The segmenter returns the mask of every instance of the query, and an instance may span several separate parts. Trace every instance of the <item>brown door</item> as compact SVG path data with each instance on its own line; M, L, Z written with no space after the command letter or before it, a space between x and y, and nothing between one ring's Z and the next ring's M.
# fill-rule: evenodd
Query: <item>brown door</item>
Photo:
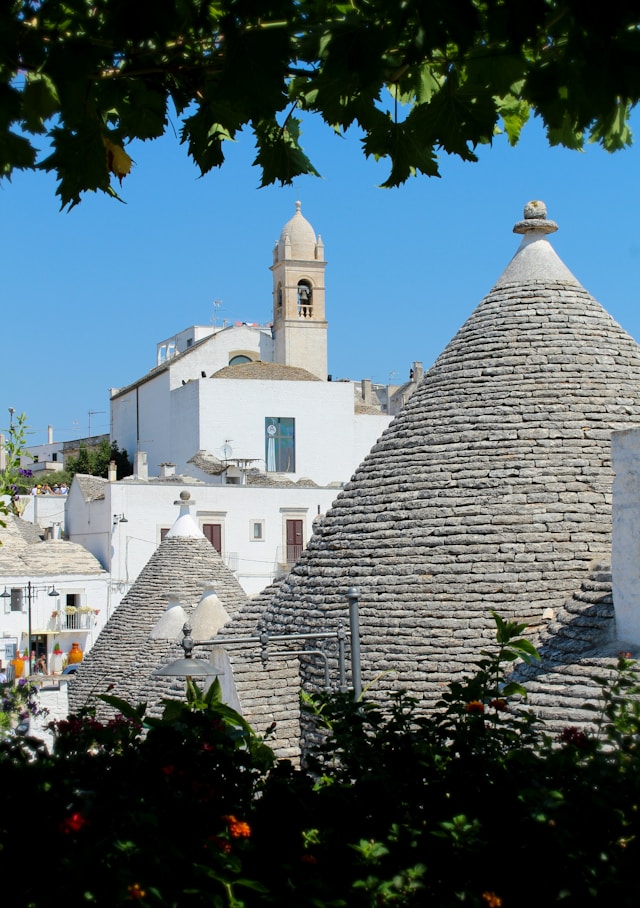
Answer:
M202 528L205 536L220 555L222 551L222 544L221 540L222 536L221 532L222 528L221 524L218 523L214 524L204 524Z
M286 541L287 563L294 564L298 560L303 548L303 520L292 519L286 521Z

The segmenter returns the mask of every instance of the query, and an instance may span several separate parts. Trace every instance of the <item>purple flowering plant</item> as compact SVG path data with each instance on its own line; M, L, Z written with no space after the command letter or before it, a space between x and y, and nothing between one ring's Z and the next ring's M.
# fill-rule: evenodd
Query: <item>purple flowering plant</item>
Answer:
M20 730L27 730L30 718L46 717L48 710L40 705L37 698L37 687L26 679L20 678L15 685L9 682L0 685L0 739L13 736Z

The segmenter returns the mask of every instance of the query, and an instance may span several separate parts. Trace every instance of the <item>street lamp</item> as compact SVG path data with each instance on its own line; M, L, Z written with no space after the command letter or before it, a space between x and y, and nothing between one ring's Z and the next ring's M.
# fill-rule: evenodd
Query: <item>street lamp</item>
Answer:
M26 586L17 587L13 587L10 593L5 585L4 593L0 593L0 598L5 599L5 612L7 601L11 599L13 590L17 590L23 593L26 589L27 595L28 621L28 662L29 670L28 675L32 674L33 669L32 660L32 607L34 595L42 591L47 591L49 597L59 597L60 593L56 590L55 585L38 587L34 585L29 581Z
M268 651L269 644L288 643L294 641L315 641L332 639L337 641L340 684L340 689L346 692L345 640L347 631L341 626L334 631L281 634L263 634L221 639L217 636L207 640L196 640L191 636L192 629L188 619L182 629L183 638L179 641L183 651L183 657L163 666L152 673L152 676L211 677L225 673L215 662L207 662L193 657L193 649L197 646L212 645L223 651L230 646L261 644L262 650L262 660L266 664L271 655ZM347 592L350 622L351 663L353 698L357 701L362 694L359 615L358 606L359 592L357 588L351 586ZM323 658L325 669L325 688L329 688L329 665L327 655L322 649L317 648L309 649L284 650L281 656L305 655L309 656L314 655ZM197 621L197 608L194 613L194 621ZM151 636L159 636L152 631Z

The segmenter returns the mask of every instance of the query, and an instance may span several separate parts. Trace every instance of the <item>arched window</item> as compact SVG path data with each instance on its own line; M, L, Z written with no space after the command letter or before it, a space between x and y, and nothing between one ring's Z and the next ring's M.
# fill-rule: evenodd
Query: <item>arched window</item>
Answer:
M298 291L298 316L302 318L312 317L312 289L308 280L300 280L298 283L297 293Z
M229 361L229 365L233 366L242 364L252 362L251 358L245 355L234 355Z

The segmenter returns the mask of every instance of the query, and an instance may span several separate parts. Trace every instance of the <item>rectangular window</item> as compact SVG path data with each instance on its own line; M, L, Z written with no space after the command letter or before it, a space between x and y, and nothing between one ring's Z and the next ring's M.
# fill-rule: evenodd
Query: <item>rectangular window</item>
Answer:
M20 588L11 588L11 611L24 611L24 591Z
M288 418L266 417L265 422L265 456L266 468L268 472L280 472L291 473L295 472L295 418Z
M251 541L264 541L264 521L260 520L251 521Z

